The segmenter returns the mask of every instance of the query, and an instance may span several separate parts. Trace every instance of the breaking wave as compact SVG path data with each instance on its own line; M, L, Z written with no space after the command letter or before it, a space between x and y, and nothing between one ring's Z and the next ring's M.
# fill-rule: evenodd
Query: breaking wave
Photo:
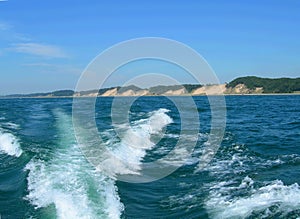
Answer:
M284 185L283 181L277 180L273 181L264 186L255 188L255 182L247 175L238 186L229 185L233 182L221 182L213 187L206 204L209 213L215 218L246 218L255 215L260 218L265 218L276 217L285 218L289 214L300 209L300 188L297 183L290 185ZM245 195L234 196L237 192L241 193L245 193Z
M243 145L233 144L231 146L221 148L220 152L206 168L210 175L214 177L217 181L209 183L204 187L209 190L209 194L205 202L205 207L212 218L246 218L250 217L261 218L285 218L291 215L300 214L300 188L298 184L285 185L281 180L265 181L256 181L247 175L253 173L254 166L257 172L259 170L263 171L299 161L299 156L295 155L285 155L274 157L264 157L251 151Z
M20 157L22 153L22 150L20 146L19 141L13 134L6 132L0 129L0 152L3 152L11 156Z
M165 113L170 112L166 109L160 109L147 114L148 118L138 120L132 123L130 127L122 125L119 125L117 128L122 135L118 137L111 132L107 132L103 135L110 140L105 143L110 152L112 156L108 157L109 158L104 161L108 163L106 165L102 165L97 169L105 168L104 171L108 171L115 174L139 174L140 169L141 171L142 160L145 156L148 150L152 149L156 145L152 138L153 135L161 135L164 127L174 121Z

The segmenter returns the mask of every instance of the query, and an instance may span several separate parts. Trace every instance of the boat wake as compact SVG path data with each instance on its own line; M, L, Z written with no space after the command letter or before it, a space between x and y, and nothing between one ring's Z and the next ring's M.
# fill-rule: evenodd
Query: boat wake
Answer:
M52 213L54 217L61 218L120 218L123 208L117 193L117 188L114 181L99 172L97 172L83 156L75 140L74 134L70 117L62 111L57 110L54 113L57 119L57 128L60 135L60 139L52 155L52 160L45 160L35 157L26 165L25 169L29 171L27 179L28 181L28 194L25 198L37 208L46 208L54 204L56 211Z
M41 159L42 155L34 157L24 168L29 171L27 179L28 183L28 195L24 198L37 208L46 208L54 205L56 211L52 213L54 217L63 218L120 218L123 211L124 207L119 198L115 180L107 176L102 169L109 167L103 162L101 168L96 168L89 163L85 158L76 142L70 116L60 110L53 111L57 121L57 130L60 134L59 141L49 153L52 156L50 160ZM124 162L129 164L118 168L114 165L114 171L119 174L136 173L139 169L143 158L146 154L146 150L150 149L155 145L151 140L151 135L161 132L163 127L172 122L172 119L166 114L167 110L161 109L148 114L148 118L135 121L130 130L123 127L124 132L120 140L110 132L103 133L108 138L106 145L112 153Z
M300 186L296 183L290 185L286 185L280 180L267 181L255 180L250 177L253 173L253 168L261 171L270 169L295 162L299 162L299 157L295 155L289 156L285 155L273 158L271 157L265 158L248 150L245 146L233 144L230 148L221 148L221 157L216 157L210 165L205 169L217 180L204 186L209 190L209 194L205 202L205 207L212 218L245 218L249 217L266 218L287 218L291 216L300 215Z
M14 135L8 132L7 132L0 128L0 152L3 152L11 156L20 157L22 153L22 150L20 146L19 141Z
M297 183L290 185L284 185L282 181L278 180L273 181L257 188L254 181L248 176L243 179L239 185L234 186L235 182L231 181L223 181L212 187L206 203L206 207L213 218L246 218L250 216L255 216L261 218L268 218L275 217L286 218L290 214L294 213L300 209L300 188ZM236 194L238 191L239 195Z
M162 129L167 125L174 121L165 113L170 112L166 109L160 109L155 111L154 111L147 114L147 118L138 120L133 122L130 127L122 124L117 127L119 135L120 136L116 136L112 130L104 133L106 139L110 139L105 143L110 152L110 154L105 161L106 165L102 165L97 168L101 169L104 168L103 171L108 171L114 175L119 174L138 174L142 167L142 161L146 154L147 150L151 150L156 144L152 139L153 135L162 135ZM108 167L114 167L111 169Z

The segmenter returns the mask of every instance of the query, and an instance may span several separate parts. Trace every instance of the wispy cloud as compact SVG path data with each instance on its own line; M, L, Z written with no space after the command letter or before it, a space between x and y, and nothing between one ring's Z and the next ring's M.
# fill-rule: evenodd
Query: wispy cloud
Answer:
M25 34L16 33L14 35L13 33L13 37L17 40L24 41L31 41L32 40L31 37Z
M4 31L8 30L12 28L12 26L7 23L0 21L0 31Z
M38 63L26 63L21 65L26 66L42 67L50 67L57 66L52 64L40 62Z
M68 56L61 48L56 46L43 44L33 43L17 43L19 44L15 44L10 48L9 49L11 50L20 53L24 53L39 56L50 58L67 58Z
M56 58L64 58L68 57L68 56L64 50L57 46L47 44L37 43L32 42L33 40L30 35L22 33L16 32L14 26L11 24L7 22L0 20L0 31L2 34L2 39L7 42L15 41L16 43L13 44L2 51L2 53L9 51L34 55L41 57Z
M73 74L78 75L82 73L83 69L83 67L73 66L75 65L61 64L55 64L42 62L38 62L36 63L28 63L22 64L23 66L28 67L40 73L53 74L53 73L58 74L64 73L62 74Z

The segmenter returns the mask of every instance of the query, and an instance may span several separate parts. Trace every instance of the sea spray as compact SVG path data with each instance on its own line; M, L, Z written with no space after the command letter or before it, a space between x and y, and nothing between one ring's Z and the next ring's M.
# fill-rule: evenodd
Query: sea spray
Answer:
M300 186L296 183L287 186L280 180L267 181L263 182L254 180L249 176L244 176L242 179L241 176L248 172L252 172L253 165L256 167L256 171L270 169L296 161L298 157L297 155L269 157L267 160L250 150L244 145L232 144L226 147L221 147L219 153L205 169L209 174L215 178L215 181L204 185L203 187L209 190L209 194L205 201L205 207L209 215L213 218L248 218L254 215L260 218L271 218L276 217L285 218L290 214L300 208ZM228 139L224 141L230 141Z
M246 218L254 214L258 214L263 218L269 218L277 216L285 217L290 212L298 210L300 207L300 188L297 183L290 185L284 185L282 181L278 180L273 181L266 185L256 188L253 187L254 181L247 175L238 186L232 186L231 183L220 182L212 188L206 203L206 207L210 215L214 218ZM248 190L248 196L239 196L233 197L234 192Z
M142 167L142 161L146 154L148 150L152 149L156 145L151 138L155 134L161 135L164 127L169 124L173 122L172 118L167 115L167 113L169 110L161 108L161 109L156 110L149 113L147 118L140 119L133 122L130 127L122 125L118 127L122 130L118 132L121 134L120 140L116 140L117 138L116 136L108 132L105 133L105 137L111 140L106 142L106 146L109 150L111 154L105 161L105 165L98 166L97 168L101 170L101 171L113 173L113 175L118 174L138 174Z
M71 121L70 116L60 110L54 110L54 115L57 121L57 129L59 133L60 139L54 150L52 159L47 161L35 157L26 165L25 170L29 171L27 179L29 194L24 198L28 200L37 208L43 208L55 204L57 218L120 218L125 206L120 201L114 179L108 177L102 169L95 169L85 158L82 154L79 147L76 143ZM114 155L119 157L124 163L118 167L112 164L108 165L103 162L101 168L108 168L112 167L115 172L119 174L125 174L131 171L137 174L141 167L143 157L146 155L146 151L154 147L155 143L151 141L151 136L155 134L161 134L163 128L174 121L167 114L168 110L164 109L160 109L149 113L147 118L134 121L130 129L125 128L121 140L106 132L108 139L106 145Z
M13 134L6 132L0 129L0 152L3 152L11 156L20 157L22 153L22 150L20 146L19 141Z
M52 146L55 148L51 159L46 161L35 157L26 165L25 170L29 171L27 179L28 183L28 195L24 198L37 208L43 208L54 204L56 210L55 214L60 218L120 218L121 214L123 210L123 206L117 194L117 189L113 180L103 175L102 173L95 171L94 167L89 164L83 156L78 146L75 141L74 134L72 130L72 124L69 116L60 110L55 110L54 114L57 120L57 129L60 134L60 139L56 146Z

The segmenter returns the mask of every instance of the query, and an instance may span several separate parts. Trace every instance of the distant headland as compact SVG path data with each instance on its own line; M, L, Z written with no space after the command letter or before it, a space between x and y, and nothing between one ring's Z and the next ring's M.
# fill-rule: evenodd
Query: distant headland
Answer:
M89 90L76 92L72 90L61 90L43 93L21 94L13 94L0 97L5 98L45 98L68 97L90 97L129 96L183 96L190 95L194 96L203 95L231 95L276 94L300 94L300 78L277 78L273 79L269 78L262 78L254 76L238 77L227 84L208 85L194 84L172 85L161 85L152 87L145 89L133 85L122 87L118 86L116 87L104 88L97 90Z

